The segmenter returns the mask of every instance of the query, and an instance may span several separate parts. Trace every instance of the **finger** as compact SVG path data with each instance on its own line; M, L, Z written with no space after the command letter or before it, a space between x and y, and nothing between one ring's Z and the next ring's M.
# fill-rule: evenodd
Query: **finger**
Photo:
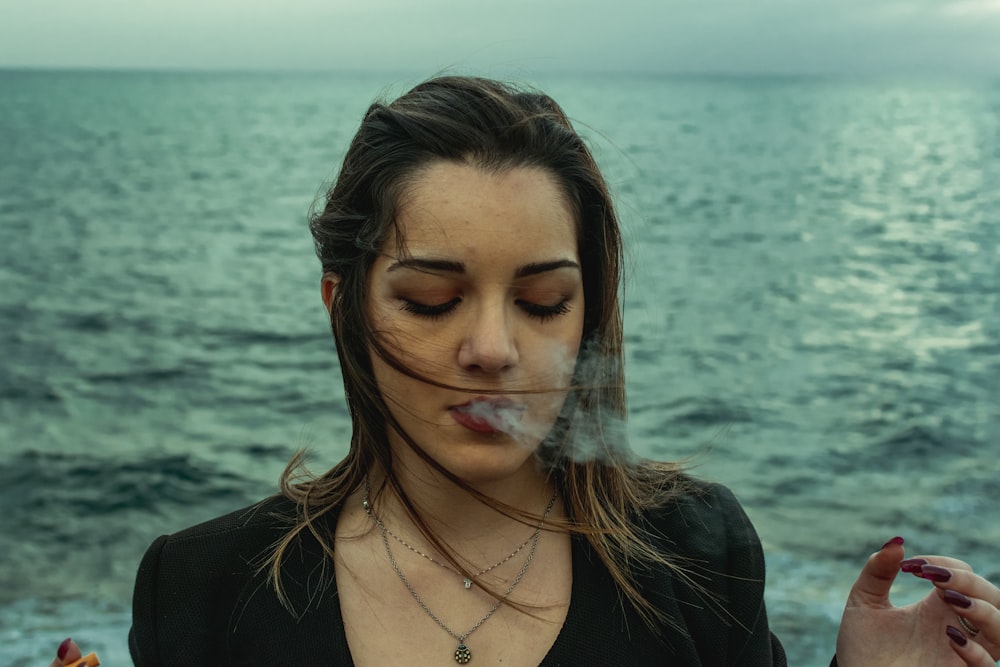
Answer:
M897 574L903 557L902 538L893 538L878 551L870 556L851 590L850 603L858 603L870 606L887 606L889 602L889 592Z
M932 582L938 590L938 594L942 595L944 590L949 589L958 591L969 597L981 599L996 607L1000 607L1000 589L985 578L970 569L965 569L946 567L928 562L922 558L902 560L901 570Z
M946 582L934 581L940 595L947 589L957 590L970 597L982 600L994 607L1000 607L1000 588L975 572L957 570L949 571L951 575Z
M954 558L937 555L918 555L914 559L920 559L934 565L954 570L972 571L974 569L967 562Z
M967 596L958 591L951 589L944 589L939 591L942 600L950 605L952 609L959 618L959 624L963 628L965 636L974 638L988 650L997 651L1000 646L1000 611L987 601Z
M950 641L951 647L969 667L996 667L996 662L982 646L974 641L970 641L962 631L953 626L949 625L946 629L946 633Z
M70 638L66 638L57 648L56 659L50 663L50 667L62 667L67 664L78 660L82 655L81 651L77 644Z

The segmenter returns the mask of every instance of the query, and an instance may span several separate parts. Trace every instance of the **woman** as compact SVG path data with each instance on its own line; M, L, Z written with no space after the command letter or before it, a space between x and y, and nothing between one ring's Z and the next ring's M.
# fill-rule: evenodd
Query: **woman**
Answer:
M154 542L138 570L130 645L136 665L308 664L359 665L412 664L615 665L784 665L784 650L769 630L763 602L764 570L759 538L729 490L694 480L672 465L639 460L624 439L625 400L619 294L621 245L613 204L593 158L558 106L548 97L477 78L445 77L423 83L391 104L370 106L312 231L323 271L321 294L331 320L353 423L351 449L344 460L317 479L303 476L296 458L283 475L281 496ZM837 646L840 665L993 664L1000 653L1000 591L959 561L931 556L903 561L902 539L893 538L869 560L850 595ZM917 605L894 610L887 591L900 568L929 580L935 588ZM74 659L79 649L67 640L53 666Z

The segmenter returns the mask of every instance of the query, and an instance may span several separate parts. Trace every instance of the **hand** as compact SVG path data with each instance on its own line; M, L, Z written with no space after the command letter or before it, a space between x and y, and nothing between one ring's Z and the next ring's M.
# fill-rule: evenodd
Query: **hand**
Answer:
M869 559L851 590L844 613L837 642L837 662L840 667L873 667L927 665L947 667L995 667L1000 654L1000 589L975 573L969 565L959 560L937 556L924 556L904 561L903 538L894 538ZM888 599L891 585L901 570L930 581L934 587L923 599L906 607L894 608ZM979 631L975 636L961 625L959 617L964 618L970 627Z
M51 662L49 667L63 667L78 660L82 657L82 653L78 645L69 638L66 638L59 646L57 650L57 657Z

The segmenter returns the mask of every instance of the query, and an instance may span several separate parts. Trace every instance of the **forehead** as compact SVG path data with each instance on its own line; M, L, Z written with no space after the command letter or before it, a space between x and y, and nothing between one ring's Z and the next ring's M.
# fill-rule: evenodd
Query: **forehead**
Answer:
M390 255L408 254L445 253L476 257L500 256L506 253L520 253L532 257L557 255L577 256L577 223L575 214L563 190L549 171L535 167L517 167L496 171L456 162L437 162L422 170L409 185L399 203L396 219L399 235L405 247L398 247L397 239L389 238L386 249Z

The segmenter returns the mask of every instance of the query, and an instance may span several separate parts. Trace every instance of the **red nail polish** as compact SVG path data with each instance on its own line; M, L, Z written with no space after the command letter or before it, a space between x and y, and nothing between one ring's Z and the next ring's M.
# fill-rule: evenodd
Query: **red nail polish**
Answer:
M59 646L57 652L57 656L60 661L64 658L68 651L70 647L71 642L71 638L67 637Z
M947 589L943 591L943 597L944 601L955 606L968 609L972 604L972 600L966 596L954 590Z
M913 558L911 559L907 559L900 562L900 570L909 573L918 574L921 570L922 566L927 565L927 560L920 558Z
M882 546L882 550L892 545L904 545L904 537L896 536L887 542Z
M960 646L964 646L967 644L967 640L963 633L958 628L948 625L946 628L946 633L950 639Z
M952 574L950 570L942 567L931 565L923 565L920 569L919 576L928 580L936 582L945 582L951 579Z

